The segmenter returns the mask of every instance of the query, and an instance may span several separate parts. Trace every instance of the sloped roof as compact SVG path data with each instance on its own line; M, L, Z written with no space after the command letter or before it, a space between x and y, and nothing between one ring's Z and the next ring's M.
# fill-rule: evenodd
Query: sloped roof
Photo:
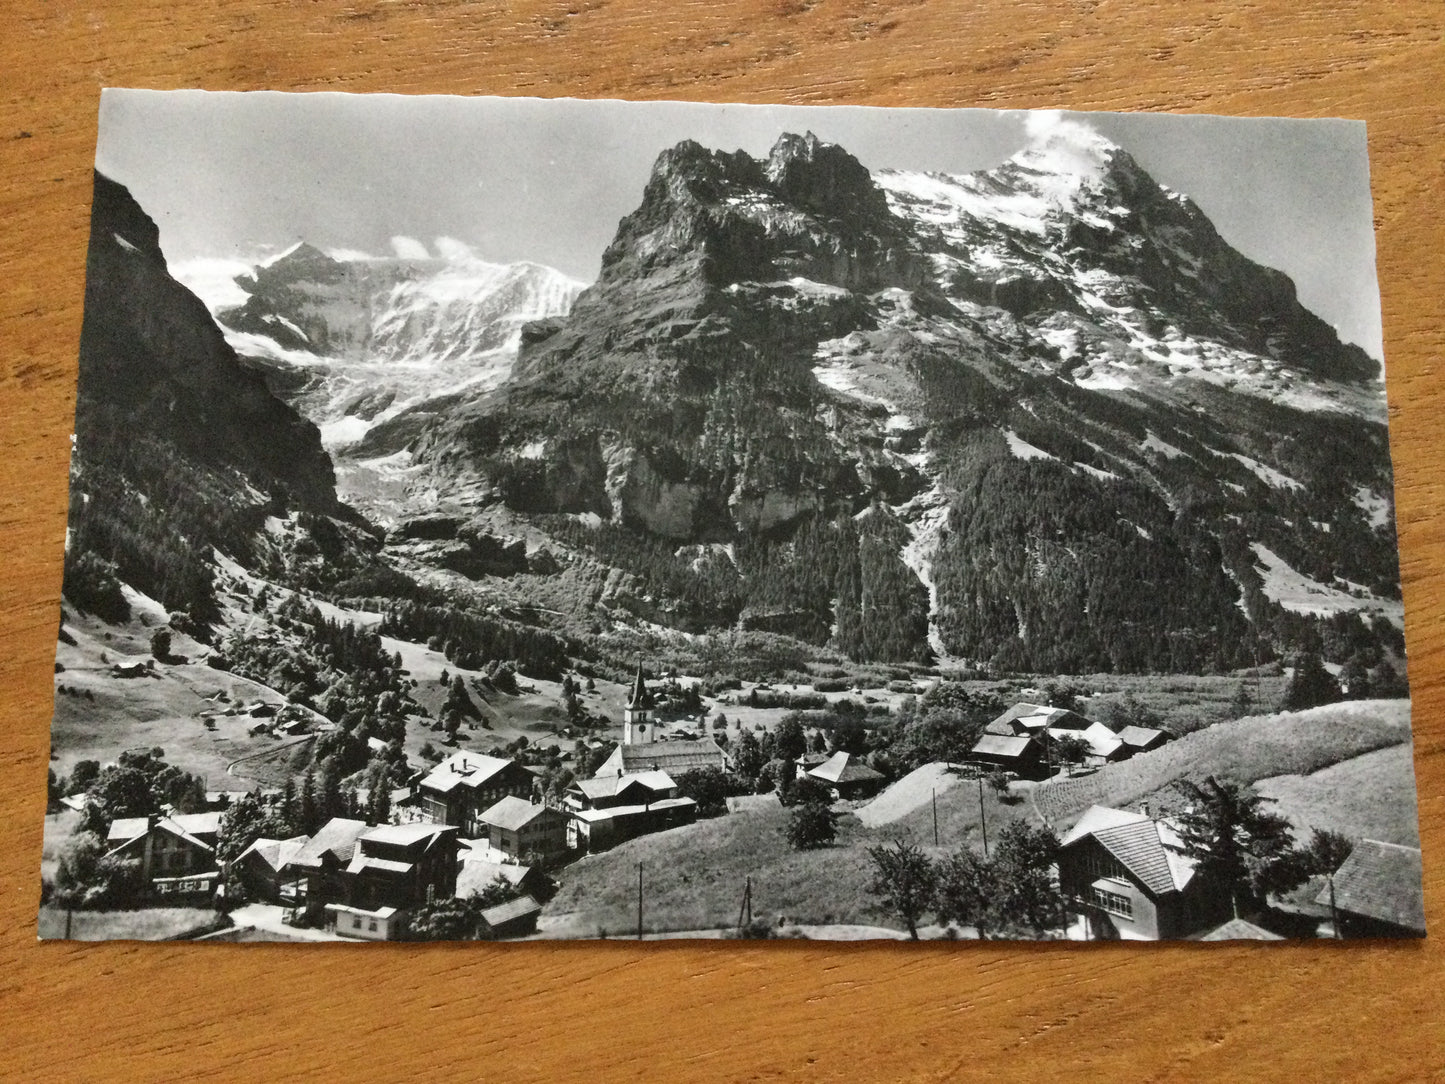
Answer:
M1093 805L1061 840L1061 846L1067 847L1090 835L1104 847L1152 893L1161 894L1182 889L1192 879L1195 867L1193 860L1179 850L1177 836L1170 830L1141 813Z
M238 856L238 862L251 854L257 854L272 870L279 871L284 864L297 854L309 839L308 835L299 835L286 840L259 838Z
M346 867L346 873L355 874L370 869L391 873L403 874L412 872L415 867L413 862L380 858L357 849Z
M483 910L480 917L490 926L496 926L526 916L539 913L543 906L528 894L514 900Z
M673 790L677 784L667 772L659 769L650 769L645 771L617 775L599 776L585 780L576 780L575 784L584 795L591 799L614 796L633 783L638 783L654 791Z
M971 751L976 754L1007 757L1017 757L1023 754L1034 740L1030 735L1008 736L984 733Z
M112 854L132 845L145 837L150 829L150 821L147 817L118 819L112 822L106 841ZM212 844L188 831L175 818L162 816L155 819L155 829L177 837L196 847L209 852L215 851Z
M423 840L439 836L455 829L445 825L421 822L414 822L405 824L391 824L379 825L369 829L361 835L359 839L390 845L409 846Z
M501 799L480 814L479 819L483 822L508 831L517 831L546 812L547 806L533 803L510 795Z
M1030 702L1021 702L1015 704L997 717L989 722L985 728L986 733L1005 735L1014 735L1027 728L1019 720L1052 710L1045 706Z
M440 793L449 793L459 785L474 787L483 784L515 761L469 752L459 752L442 761L423 778L420 785L425 788Z
M1422 935L1426 932L1423 895L1421 850L1415 848L1363 838L1334 875L1334 905L1337 909L1417 931ZM1328 905L1330 889L1327 884L1317 898L1317 902Z
M860 759L840 750L822 764L806 773L812 777L832 784L871 781L884 778L881 773L873 769Z
M1101 723L1091 723L1086 729L1049 727L1048 734L1055 739L1065 736L1079 738L1087 744L1090 755L1102 758L1107 758L1119 750L1123 744L1115 734Z
M370 828L364 821L345 818L333 818L320 828L316 834L289 860L288 866L316 869L321 867L324 855L331 854L341 864L349 863L355 852L358 839Z
M630 745L620 743L594 778L607 773L609 765L621 764L624 773L633 774L652 769L657 769L671 773L678 773L699 767L714 766L722 767L723 752L711 738L657 742Z
M656 813L667 809L682 808L696 805L695 799L684 797L683 798L661 799L646 805L617 806L600 809L585 809L571 811L570 816L577 820L592 823L638 815Z
M1123 743L1132 747L1140 747L1150 744L1161 736L1168 736L1163 730L1132 725L1127 725L1117 732L1117 738Z
M1198 937L1197 940L1206 941L1243 940L1274 941L1286 940L1282 936L1242 919L1236 917Z
M458 873L454 895L461 898L476 894L500 880L514 887L519 886L532 872L531 866L497 862L481 859L471 859L462 863Z

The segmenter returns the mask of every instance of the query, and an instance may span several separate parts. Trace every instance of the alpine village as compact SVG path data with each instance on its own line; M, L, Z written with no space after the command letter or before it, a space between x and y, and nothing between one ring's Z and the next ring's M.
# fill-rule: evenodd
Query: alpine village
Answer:
M39 918L42 938L424 941L552 938L1239 939L1417 937L1424 931L1393 493L1379 364L1298 302L1291 280L1235 251L1188 196L1157 184L1121 146L1066 123L993 170L955 175L867 170L841 146L786 133L763 160L684 142L664 152L588 285L536 264L490 265L467 253L365 258L300 244L237 278L245 304L208 304L168 269L156 223L121 183L97 173L88 259Z

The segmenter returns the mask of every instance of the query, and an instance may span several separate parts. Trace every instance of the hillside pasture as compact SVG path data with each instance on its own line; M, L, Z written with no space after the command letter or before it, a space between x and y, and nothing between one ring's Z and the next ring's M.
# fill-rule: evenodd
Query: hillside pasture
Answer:
M1276 801L1275 810L1291 819L1303 840L1314 828L1338 832L1355 839L1367 838L1414 847L1420 847L1412 747L1406 742L1363 754L1308 775L1283 775L1263 779L1255 786L1258 792Z
M1182 779L1201 780L1210 775L1249 784L1279 775L1308 775L1366 753L1407 742L1410 735L1410 704L1403 700L1343 702L1298 712L1284 712L1224 722L1194 733L1154 751L1100 769L1091 774L1038 786L1033 793L1039 813L1058 828L1070 824L1092 804L1126 807L1157 796L1160 808L1169 808L1175 798L1170 786Z

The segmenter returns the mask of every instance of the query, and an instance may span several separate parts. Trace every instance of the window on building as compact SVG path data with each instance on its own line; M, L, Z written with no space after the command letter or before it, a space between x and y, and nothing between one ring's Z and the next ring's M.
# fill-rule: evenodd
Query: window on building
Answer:
M375 920L369 920L368 925L368 932L377 932L377 924Z
M358 916L353 916L353 929L361 929L361 918Z
M1107 912L1126 918L1133 918L1132 900L1127 895L1095 886L1092 891L1096 905Z

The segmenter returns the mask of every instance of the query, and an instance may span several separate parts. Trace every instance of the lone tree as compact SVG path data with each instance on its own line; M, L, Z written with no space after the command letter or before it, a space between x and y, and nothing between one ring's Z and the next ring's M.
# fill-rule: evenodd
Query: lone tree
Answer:
M170 657L170 652L172 641L172 635L169 628L162 627L155 630L150 637L150 647L153 657L162 662L167 661Z
M1190 805L1176 819L1183 850L1195 860L1200 874L1212 877L1229 890L1236 915L1242 898L1254 900L1269 891L1287 888L1298 882L1297 863L1291 860L1294 840L1289 820L1264 808L1270 800L1251 791L1247 786L1209 776L1202 785L1186 779L1176 784Z
M937 867L934 905L940 924L975 927L980 940L986 940L990 931L999 925L999 890L997 874L993 862L965 847L941 862Z
M1069 734L1065 734L1053 739L1054 750L1059 760L1066 764L1071 775L1075 766L1082 763L1088 754L1090 746L1083 738Z
M1035 937L1041 937L1046 931L1059 929L1064 922L1065 901L1052 873L1059 849L1058 839L1049 828L1035 828L1021 820L1014 820L1005 825L999 834L992 856L999 891L998 908L1003 924L1032 932Z
M836 824L837 816L826 802L810 800L793 807L784 833L790 845L799 850L820 848L831 845L836 837Z
M889 845L880 844L867 848L875 867L869 890L881 905L904 921L911 939L918 940L917 920L934 904L937 873L932 862L918 846L900 839Z
M1342 695L1338 682L1325 668L1319 654L1305 651L1298 656L1284 699L1284 710L1301 710L1339 701Z

